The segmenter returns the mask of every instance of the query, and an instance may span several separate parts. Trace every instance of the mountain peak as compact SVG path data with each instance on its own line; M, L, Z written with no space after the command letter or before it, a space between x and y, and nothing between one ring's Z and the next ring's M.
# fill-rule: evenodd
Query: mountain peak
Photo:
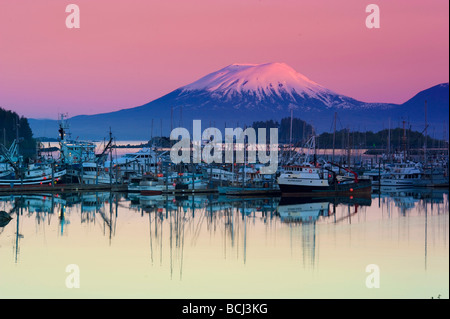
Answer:
M318 94L323 93L332 93L332 92L301 74L297 72L287 64L275 62L277 63L251 64L246 64L236 63L209 74L194 82L181 88L184 91L190 91L203 90L211 92L218 92L228 94L244 93L256 95L268 96L275 95L279 96L297 94L297 95L314 97Z

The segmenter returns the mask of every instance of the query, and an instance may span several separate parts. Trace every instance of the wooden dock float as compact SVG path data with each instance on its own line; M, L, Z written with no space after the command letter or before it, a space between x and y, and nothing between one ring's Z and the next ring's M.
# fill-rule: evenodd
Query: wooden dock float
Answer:
M7 186L0 187L0 194L9 193L26 193L49 192L59 192L98 191L127 192L127 185L123 184L97 184L57 184L53 186L49 185L29 185L19 186L17 185L13 187Z

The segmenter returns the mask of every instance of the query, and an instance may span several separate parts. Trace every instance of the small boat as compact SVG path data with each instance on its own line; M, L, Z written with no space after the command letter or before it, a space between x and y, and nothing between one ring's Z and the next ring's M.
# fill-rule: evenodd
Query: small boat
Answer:
M178 178L176 179L175 184L175 189L187 189L191 190L198 189L206 189L208 186L208 182L207 182L203 179L205 175L201 174L180 174Z

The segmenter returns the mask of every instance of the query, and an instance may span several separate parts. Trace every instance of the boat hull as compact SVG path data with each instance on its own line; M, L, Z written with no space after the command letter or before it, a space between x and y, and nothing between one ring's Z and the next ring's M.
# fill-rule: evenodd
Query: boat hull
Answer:
M52 178L55 182L58 181L66 175L66 171L64 169L63 171L55 172L52 177L52 175L46 175L38 177L19 179L1 179L0 182L0 186L7 186L12 187L32 185L39 185L50 184L50 186L52 182Z
M279 184L280 190L283 196L327 196L346 195L351 196L357 193L370 193L372 189L372 185L370 181L364 181L348 183L339 183L334 185L324 186L310 186L306 185L286 184Z
M146 196L160 195L162 194L162 190L153 189L155 190L146 189L148 190L141 190L140 193L141 195Z

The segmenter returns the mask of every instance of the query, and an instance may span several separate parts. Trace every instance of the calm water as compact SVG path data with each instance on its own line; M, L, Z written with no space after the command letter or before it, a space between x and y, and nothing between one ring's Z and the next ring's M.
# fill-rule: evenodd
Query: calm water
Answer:
M276 199L239 200L200 196L184 198L144 197L105 193L5 196L0 198L0 210L10 213L12 219L0 228L0 298L426 298L449 298L449 226L448 191L399 191L388 189L370 198L290 201ZM379 288L367 288L366 279L377 274ZM368 265L376 265L378 271L365 270ZM79 282L79 288L68 288L74 281Z

